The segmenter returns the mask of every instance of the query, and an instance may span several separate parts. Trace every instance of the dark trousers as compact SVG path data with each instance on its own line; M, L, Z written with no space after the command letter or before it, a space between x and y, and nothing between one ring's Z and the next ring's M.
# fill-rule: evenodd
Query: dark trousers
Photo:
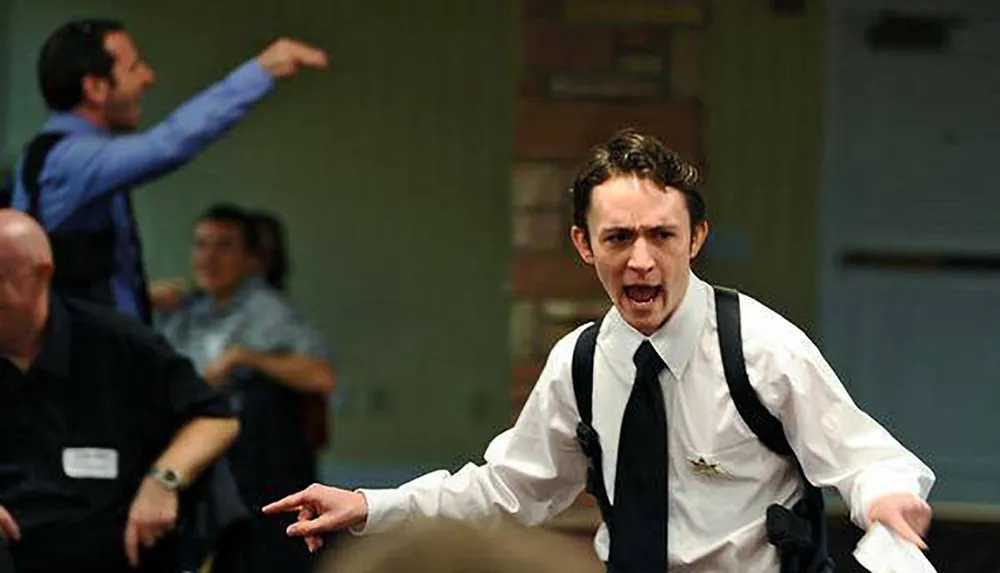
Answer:
M0 535L0 573L13 573L15 572L13 560L8 549L6 540L1 533Z
M278 516L267 516L259 514L227 532L219 545L212 568L213 573L270 573L278 571L285 573L306 573L311 572L319 556L309 553L302 538L289 538L285 532L287 526L294 522L294 514Z
M26 531L20 542L12 543L9 549L14 573L176 573L177 561L176 536L170 535L161 538L152 549L140 548L140 567L134 570L129 564L125 554L123 529L114 531L88 531L84 530L57 536L48 535L35 536Z

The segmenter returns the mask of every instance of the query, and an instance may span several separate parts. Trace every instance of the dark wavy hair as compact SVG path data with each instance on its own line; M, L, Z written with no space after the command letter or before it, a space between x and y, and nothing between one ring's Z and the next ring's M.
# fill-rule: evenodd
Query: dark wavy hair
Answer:
M82 82L85 76L105 78L114 83L112 72L115 59L104 47L105 37L114 32L124 31L124 25L119 21L108 19L80 19L67 22L55 30L45 42L38 57L37 72L40 90L48 108L54 111L68 111L79 105L83 98Z
M583 230L588 241L587 215L590 209L593 189L611 179L620 176L633 176L651 181L661 188L673 188L683 193L689 214L692 231L700 223L706 220L707 214L705 202L697 187L699 176L695 166L667 147L656 137L627 128L617 133L607 141L593 149L589 158L577 176L571 189L573 206L573 224Z

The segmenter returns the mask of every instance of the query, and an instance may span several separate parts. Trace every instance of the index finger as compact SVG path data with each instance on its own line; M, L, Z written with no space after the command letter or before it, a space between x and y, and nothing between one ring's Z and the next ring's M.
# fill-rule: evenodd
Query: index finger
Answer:
M125 545L125 552L128 559L129 563L133 568L138 567L139 563L139 549L138 547L139 541L137 529L134 523L130 520L126 528L124 541Z
M272 514L282 512L298 511L308 500L306 490L301 490L282 499L267 505L262 508L262 512L266 514Z

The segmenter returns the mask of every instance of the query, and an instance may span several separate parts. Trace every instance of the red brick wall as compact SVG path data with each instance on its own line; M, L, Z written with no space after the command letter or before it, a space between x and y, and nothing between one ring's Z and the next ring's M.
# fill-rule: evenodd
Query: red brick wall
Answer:
M609 304L591 268L579 261L569 241L570 199L568 191L574 172L589 148L626 126L653 133L690 160L702 164L701 113L702 41L707 4L694 0L521 0L522 36L521 69L516 120L516 159L512 180L512 240L514 248L511 277L514 299L511 322L513 371L512 414L517 415L555 341L577 325L602 315Z

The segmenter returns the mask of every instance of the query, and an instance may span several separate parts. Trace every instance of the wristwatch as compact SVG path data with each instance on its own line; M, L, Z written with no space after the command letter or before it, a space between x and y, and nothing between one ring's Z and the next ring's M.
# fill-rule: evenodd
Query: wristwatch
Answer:
M159 468L154 466L149 469L148 476L150 477L160 485L166 489L172 491L176 491L182 488L184 484L183 480L180 474L172 469L164 468Z

